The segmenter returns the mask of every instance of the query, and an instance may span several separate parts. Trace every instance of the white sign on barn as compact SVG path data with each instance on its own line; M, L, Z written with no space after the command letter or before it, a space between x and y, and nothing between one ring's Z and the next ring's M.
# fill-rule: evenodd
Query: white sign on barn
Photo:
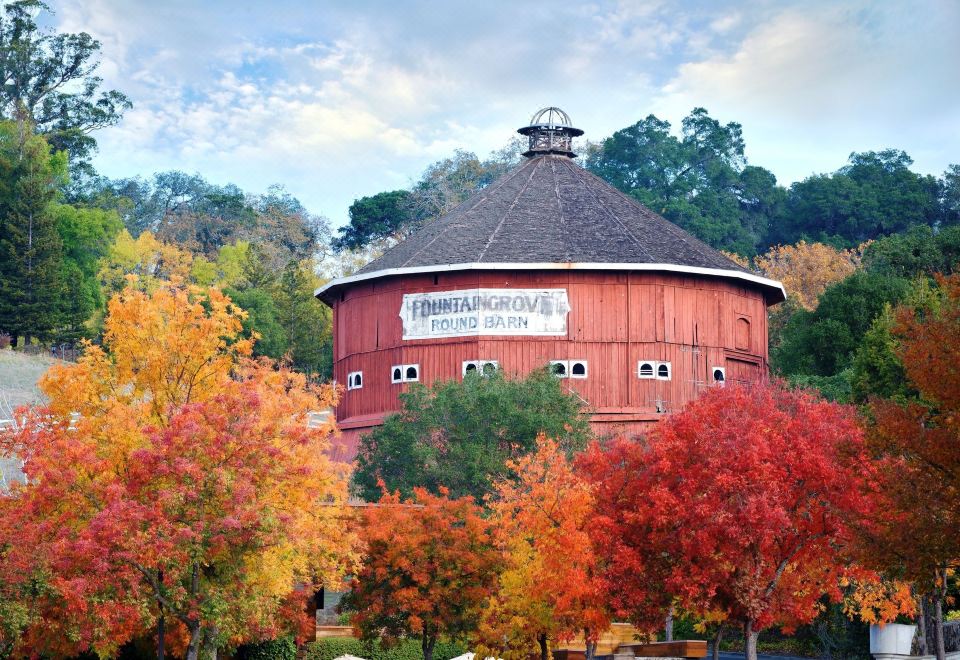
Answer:
M403 340L483 335L551 336L567 335L567 316L570 308L566 289L490 289L483 288L441 292L404 294L400 315L403 322Z

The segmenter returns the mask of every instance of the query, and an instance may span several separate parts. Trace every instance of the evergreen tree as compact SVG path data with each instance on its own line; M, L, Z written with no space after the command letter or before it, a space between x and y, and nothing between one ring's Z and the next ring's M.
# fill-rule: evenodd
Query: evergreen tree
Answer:
M58 324L64 292L62 272L63 248L55 218L51 211L58 187L65 179L66 157L63 151L52 155L45 139L34 134L28 122L2 122L0 126L0 329L15 338L22 336L29 343L31 336L46 340Z

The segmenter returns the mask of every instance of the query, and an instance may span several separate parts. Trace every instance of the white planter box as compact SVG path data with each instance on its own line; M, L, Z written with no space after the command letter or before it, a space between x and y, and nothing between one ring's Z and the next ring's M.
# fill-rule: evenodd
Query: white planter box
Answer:
M917 627L912 625L888 623L882 626L878 625L871 625L869 635L870 653L874 655L895 655L910 656L912 643Z

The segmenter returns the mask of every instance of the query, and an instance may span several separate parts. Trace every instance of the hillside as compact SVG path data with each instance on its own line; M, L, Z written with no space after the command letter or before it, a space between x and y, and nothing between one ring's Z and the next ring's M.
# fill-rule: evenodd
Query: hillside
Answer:
M0 350L0 419L11 419L14 409L22 405L41 402L43 398L37 384L40 377L57 360L44 355L26 355L8 350ZM6 484L9 479L19 475L18 463L13 459L0 458L0 487Z

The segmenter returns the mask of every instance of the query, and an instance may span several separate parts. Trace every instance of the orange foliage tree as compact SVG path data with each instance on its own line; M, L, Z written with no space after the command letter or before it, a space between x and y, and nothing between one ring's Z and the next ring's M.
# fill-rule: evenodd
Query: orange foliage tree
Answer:
M104 656L156 623L162 654L164 624L172 621L174 637L185 645L187 658L197 658L203 645L213 649L271 635L288 626L289 612L297 610L295 584L309 590L339 578L345 541L337 517L346 493L345 474L324 457L330 429L308 429L307 413L332 405L334 391L307 383L305 377L271 361L249 359L250 341L238 339L243 312L215 289L205 293L164 284L148 294L129 288L110 302L103 348L88 345L78 364L54 367L40 382L50 404L18 412L19 427L3 436L1 451L22 457L27 481L0 499L4 523L0 528L0 581L22 606L15 643L17 652L66 654L89 648Z
M848 563L843 556L853 537L851 522L867 514L873 502L867 480L872 470L853 410L777 384L760 386L716 388L657 426L645 443L619 441L604 450L595 445L583 459L583 467L598 486L594 534L605 540L610 583L620 586L610 594L617 612L652 628L660 624L673 599L684 611L725 613L726 619L744 626L747 659L755 660L757 631L774 624L788 628L810 621L820 610L821 597L841 600L840 580Z
M494 587L501 559L492 539L490 523L481 516L481 509L470 496L452 500L444 488L439 495L433 495L422 488L415 488L413 498L404 502L398 493L384 493L379 502L364 509L361 516L359 537L364 546L361 566L342 605L352 612L352 625L367 639L382 639L388 644L400 638L419 638L425 660L431 660L435 644L440 637L463 638L475 629L484 603Z
M960 274L938 278L941 295L940 300L919 310L908 306L898 309L893 333L899 345L896 350L908 379L920 396L919 400L904 402L876 399L871 404L873 423L869 437L873 447L883 458L883 492L886 497L880 529L867 547L874 559L916 581L921 591L932 594L935 620L934 640L938 657L942 658L945 652L942 631L942 606L946 591L948 575L960 559L960 496L960 372L957 368L957 357L960 353Z
M566 455L555 442L541 435L535 452L506 464L517 479L498 482L491 506L497 542L505 557L505 566L500 575L497 593L489 599L477 636L480 646L478 653L511 660L525 659L538 650L542 660L547 660L550 641L570 639L581 632L587 643L590 658L598 636L609 627L609 614L605 606L606 594L601 583L594 546L588 527L594 506L593 487L575 473Z
M843 279L854 272L860 266L864 245L854 250L840 250L821 243L807 243L801 240L797 244L785 246L779 245L772 247L763 255L755 257L754 262L756 266L764 275L782 282L789 296L805 309L810 311L816 307L818 298L829 285Z

